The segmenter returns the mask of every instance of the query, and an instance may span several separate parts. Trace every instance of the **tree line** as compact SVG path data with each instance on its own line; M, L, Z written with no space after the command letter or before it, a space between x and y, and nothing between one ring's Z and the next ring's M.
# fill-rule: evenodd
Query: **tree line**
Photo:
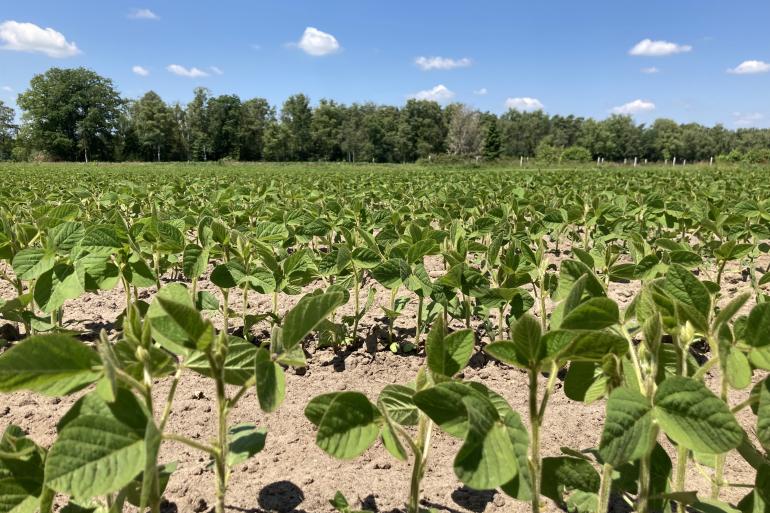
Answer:
M413 162L421 159L534 158L545 161L588 161L600 158L612 161L637 158L658 161L675 159L697 161L716 157L731 161L770 162L770 129L746 128L730 130L721 125L709 127L695 123L681 124L669 119L658 119L649 125L638 124L629 116L613 115L604 120L511 110L501 115L479 111L457 102L444 107L433 101L410 99L402 107L364 103L347 105L323 98L315 107L303 93L290 96L278 109L263 98L243 100L236 95L213 96L207 88L196 88L191 102L169 104L152 90L134 101L121 97L111 80L85 68L68 69L54 68L33 77L27 90L17 96L21 114L18 126L14 110L0 102L0 159L79 161L203 161L227 159L245 161L300 161Z

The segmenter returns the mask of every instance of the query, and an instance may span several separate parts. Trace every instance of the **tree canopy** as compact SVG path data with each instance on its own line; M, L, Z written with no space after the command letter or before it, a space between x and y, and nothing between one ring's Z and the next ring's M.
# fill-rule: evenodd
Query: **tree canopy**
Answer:
M315 106L305 94L292 95L278 108L262 97L243 99L235 95L213 96L208 89L197 87L189 104L168 103L152 90L136 100L122 99L110 80L84 68L67 69L53 68L33 78L28 90L19 95L17 103L21 110L21 127L16 127L14 111L0 102L0 159L23 158L37 154L52 160L189 160L296 161L407 162L443 155L463 159L479 157L486 159L533 157L545 160L583 161L600 158L615 162L634 158L661 161L676 158L694 161L717 157L755 162L770 161L770 130L751 128L729 130L721 125L709 127L693 123L681 124L669 119L658 119L648 126L636 123L630 116L613 115L603 120L512 109L499 115L456 103L442 107L433 101L410 99L401 107L366 103L342 104L330 99L320 99Z

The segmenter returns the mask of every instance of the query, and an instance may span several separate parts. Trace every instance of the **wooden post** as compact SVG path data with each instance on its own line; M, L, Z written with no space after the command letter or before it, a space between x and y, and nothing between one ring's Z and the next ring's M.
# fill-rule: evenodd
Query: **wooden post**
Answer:
M523 166L524 157L522 156L520 156L520 167L524 167Z
M713 155L710 159L710 167L713 166L713 162L714 160Z
M675 156L673 159L673 164L672 164L675 168L676 164L676 160L677 160Z
M637 167L638 158L636 157L635 156L634 161L633 167Z

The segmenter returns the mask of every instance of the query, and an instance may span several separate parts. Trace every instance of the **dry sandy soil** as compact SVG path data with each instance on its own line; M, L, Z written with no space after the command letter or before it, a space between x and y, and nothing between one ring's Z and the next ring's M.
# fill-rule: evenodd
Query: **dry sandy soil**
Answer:
M387 339L381 307L389 303L389 292L378 287L375 305L362 322L360 335L368 340L361 347L339 354L330 349L316 349L312 341L307 344L310 365L305 373L288 372L286 401L276 413L266 415L260 411L254 391L248 393L232 414L232 423L254 422L269 429L265 450L233 471L228 494L228 507L235 512L332 512L327 500L341 489L354 506L382 512L402 511L407 496L410 471L409 464L395 461L379 443L354 461L339 461L328 456L315 446L313 428L303 413L305 405L316 395L337 390L360 390L374 400L384 384L410 382L424 361L422 351L412 355L394 355L375 342ZM493 491L479 492L466 489L455 477L451 465L460 443L440 433L432 441L431 463L423 484L423 504L440 512L461 513L526 512L530 506ZM604 401L586 405L569 400L561 391L561 381L548 409L542 443L545 456L560 454L560 447L583 449L597 446L604 420ZM167 488L167 511L208 512L213 504L213 473L203 455L179 444L165 443L161 460L180 463ZM49 446L55 438L55 424L78 397L57 400L25 392L0 396L0 430L12 423L22 426L36 442ZM182 379L167 430L203 440L213 437L216 420L212 383L191 372ZM464 378L479 381L503 395L527 419L527 377L524 373L487 359L478 347ZM124 306L121 289L88 295L65 305L65 319L77 330L109 328ZM748 483L754 479L749 467L733 454L727 460L726 477L729 482ZM736 268L725 274L725 291L730 297L749 287ZM636 292L633 285L611 284L610 296L625 308ZM693 469L687 479L687 488L708 494L709 486L705 478ZM404 334L416 321L414 301L396 324ZM249 310L254 312L270 310L270 297L253 295L249 299ZM737 501L746 489L726 490L722 499ZM299 296L283 298L279 308L284 312L295 303ZM732 393L731 404L741 402L749 392ZM169 382L160 382L155 389L164 399ZM750 414L739 417L745 428L752 429ZM434 261L428 271L435 276L441 274L441 267ZM12 289L0 287L0 298L13 297ZM200 288L216 293L216 289L205 279ZM565 252L559 257L549 256L555 264L569 253ZM240 312L240 299L234 299L232 307ZM559 511L550 502L545 511ZM341 313L352 313L352 308L346 306ZM712 384L717 380L712 374L707 380Z

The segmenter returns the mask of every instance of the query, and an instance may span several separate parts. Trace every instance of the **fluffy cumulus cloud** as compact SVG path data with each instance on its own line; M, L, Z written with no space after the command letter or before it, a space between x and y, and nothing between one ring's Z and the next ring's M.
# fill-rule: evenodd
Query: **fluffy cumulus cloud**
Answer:
M505 106L508 109L523 111L535 111L545 109L543 104L539 99L528 97L516 97L506 99Z
M617 107L616 107L611 110L612 114L629 115L653 111L656 107L654 103L649 101L638 99Z
M748 60L741 63L734 68L728 69L728 73L737 74L754 74L765 73L770 72L770 64L766 62L757 60Z
M131 19L140 20L159 20L160 18L158 15L149 9L144 8L142 9L135 9L127 16Z
M34 53L42 53L50 57L57 58L71 57L81 53L76 44L68 41L63 34L51 28L43 28L34 24L10 20L0 23L0 49Z
M637 56L651 56L655 57L660 56L666 56L681 53L691 52L693 46L687 45L682 45L675 43L662 40L658 40L644 39L635 45L629 52L630 55Z
M298 43L295 45L306 53L313 56L323 56L335 53L340 50L340 45L337 39L331 34L322 31L314 27L307 27Z
M641 72L645 74L655 74L660 73L660 69L656 67L646 67L641 69Z
M136 65L132 67L132 72L138 75L143 76L148 76L150 72L149 71L149 70L140 65Z
M415 59L415 64L424 71L435 70L448 70L470 66L472 63L471 59L467 58L455 59L437 56L431 57L420 56Z
M187 68L183 66L176 64L170 64L166 69L173 74L184 77L191 78L197 78L206 77L210 74L196 67Z
M487 88L483 87L481 88L473 91L474 95L483 96L488 94L488 92Z
M733 126L740 128L753 127L757 126L760 122L764 120L764 115L760 113L756 112L745 113L741 112L733 112Z
M420 100L426 100L435 101L441 103L451 100L456 94L442 84L440 84L430 89L420 91L410 96L412 98Z

